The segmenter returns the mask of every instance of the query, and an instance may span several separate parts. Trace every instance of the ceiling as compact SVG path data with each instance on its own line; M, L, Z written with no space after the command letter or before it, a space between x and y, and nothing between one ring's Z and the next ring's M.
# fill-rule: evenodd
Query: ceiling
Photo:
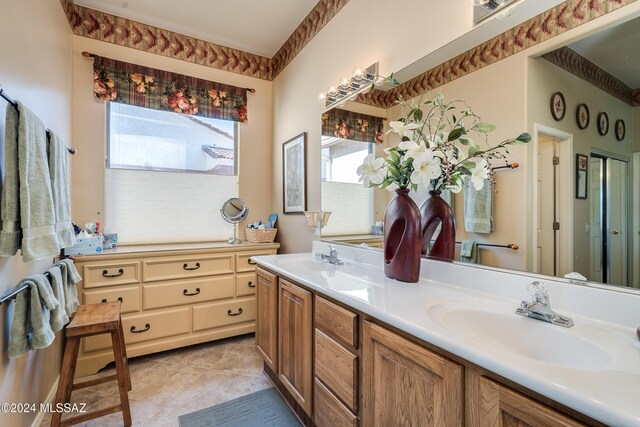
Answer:
M626 84L629 88L634 89L640 88L640 17L627 22L599 32L567 46L575 51Z
M232 1L210 0L75 0L76 4L190 36L218 44L271 58L279 49L316 4L318 0L238 0Z

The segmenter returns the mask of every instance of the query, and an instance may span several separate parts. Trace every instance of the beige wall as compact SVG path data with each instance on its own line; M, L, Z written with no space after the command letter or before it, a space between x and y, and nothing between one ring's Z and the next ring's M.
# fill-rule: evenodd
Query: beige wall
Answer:
M631 171L632 142L634 134L633 130L632 109L629 105L570 73L541 58L529 59L528 75L529 93L528 110L529 124L538 123L573 135L573 154L568 161L573 171L576 153L589 155L594 151L622 156L629 160L629 166ZM593 198L579 199L572 197L573 209L573 270L589 278L590 273L590 233L585 229L590 223L590 206ZM549 101L552 94L559 90L563 93L567 106L567 112L563 120L555 121L550 114ZM581 103L586 103L589 108L591 120L587 129L582 130L578 128L575 118L576 107ZM600 136L597 129L597 114L603 111L608 114L610 125L608 135ZM623 119L627 126L625 140L616 141L614 126L617 119ZM573 187L576 182L569 182L564 184Z
M418 2L407 0L399 0L391 3L383 0L350 0L343 8L310 42L278 76L274 81L273 178L272 208L280 213L280 232L281 252L309 252L314 236L314 230L307 226L304 215L282 214L282 170L281 147L284 142L302 132L307 132L307 210L320 211L320 117L324 109L322 103L317 100L318 94L322 92L358 67L365 67L379 61L381 74L387 75L406 66L471 29L472 8L451 7L447 2Z
M62 138L71 143L72 34L60 4L57 0L24 0L17 2L2 1L2 24L0 28L0 83L10 96L23 102L39 116L47 126L56 131ZM0 364L0 402L28 403L44 402L58 377L61 360L61 340L59 336L48 349L35 351L16 359L8 359L7 350L13 310L13 303L8 303L0 306L1 320L2 358ZM4 294L16 285L19 280L29 275L44 272L52 263L51 259L23 263L20 255L9 258L0 258L0 293ZM36 413L12 414L0 413L0 426L27 426L33 422ZM6 104L3 100L0 104L0 133L4 139L4 110Z
M72 188L73 214L74 221L79 224L104 220L104 170L106 127L106 103L95 99L92 92L93 72L93 61L80 56L82 51L87 51L98 55L232 85L255 88L257 92L248 94L248 124L240 124L239 185L239 194L246 202L250 210L247 223L260 219L265 221L271 212L271 177L272 93L271 82L211 68L91 39L74 36L73 68L74 72L73 88L74 144L79 151L73 163Z

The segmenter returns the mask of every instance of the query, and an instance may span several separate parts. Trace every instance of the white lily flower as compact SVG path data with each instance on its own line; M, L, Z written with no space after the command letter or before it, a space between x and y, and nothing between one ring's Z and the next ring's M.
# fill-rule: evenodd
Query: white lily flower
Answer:
M359 181L363 182L363 185L368 188L373 184L375 186L380 185L383 181L386 175L385 162L383 158L375 158L375 154L370 154L365 157L362 165L357 168L357 174L360 176Z
M428 150L427 149L426 145L421 143L409 140L410 141L402 141L398 146L399 149L407 151L404 158L405 160L409 158L415 158L421 155Z
M488 178L489 174L488 164L485 159L481 159L471 171L470 179L476 191L480 191L484 186L486 178Z
M413 123L406 124L401 121L391 121L388 125L392 128L386 133L395 132L402 136L410 136L413 130L420 128L420 125Z
M430 148L414 159L413 164L414 171L412 173L410 179L413 184L421 184L425 186L429 185L431 180L438 178L441 174L442 171L440 158L434 155L434 153Z

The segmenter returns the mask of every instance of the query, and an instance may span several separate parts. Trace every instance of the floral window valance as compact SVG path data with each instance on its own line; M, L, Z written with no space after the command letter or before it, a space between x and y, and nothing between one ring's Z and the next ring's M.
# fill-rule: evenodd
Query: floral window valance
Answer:
M384 134L383 130L384 118L362 114L335 108L330 111L322 115L322 135L365 142L384 143Z
M102 100L111 101L159 110L172 111L178 113L247 123L247 89L232 86L174 73L115 60L94 55L94 81L93 88L95 97Z

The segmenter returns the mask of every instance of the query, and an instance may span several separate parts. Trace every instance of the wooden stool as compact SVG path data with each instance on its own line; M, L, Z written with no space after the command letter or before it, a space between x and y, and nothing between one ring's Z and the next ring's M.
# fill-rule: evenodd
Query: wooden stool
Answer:
M55 399L55 404L69 403L72 391L112 381L117 381L120 395L120 404L93 412L79 415L61 422L62 412L54 412L51 423L52 427L72 425L122 410L124 426L128 427L132 424L127 390L131 390L131 383L120 313L120 301L110 302L80 306L65 331L66 341L59 383ZM73 384L75 369L81 338L106 333L111 334L116 370L117 374Z

